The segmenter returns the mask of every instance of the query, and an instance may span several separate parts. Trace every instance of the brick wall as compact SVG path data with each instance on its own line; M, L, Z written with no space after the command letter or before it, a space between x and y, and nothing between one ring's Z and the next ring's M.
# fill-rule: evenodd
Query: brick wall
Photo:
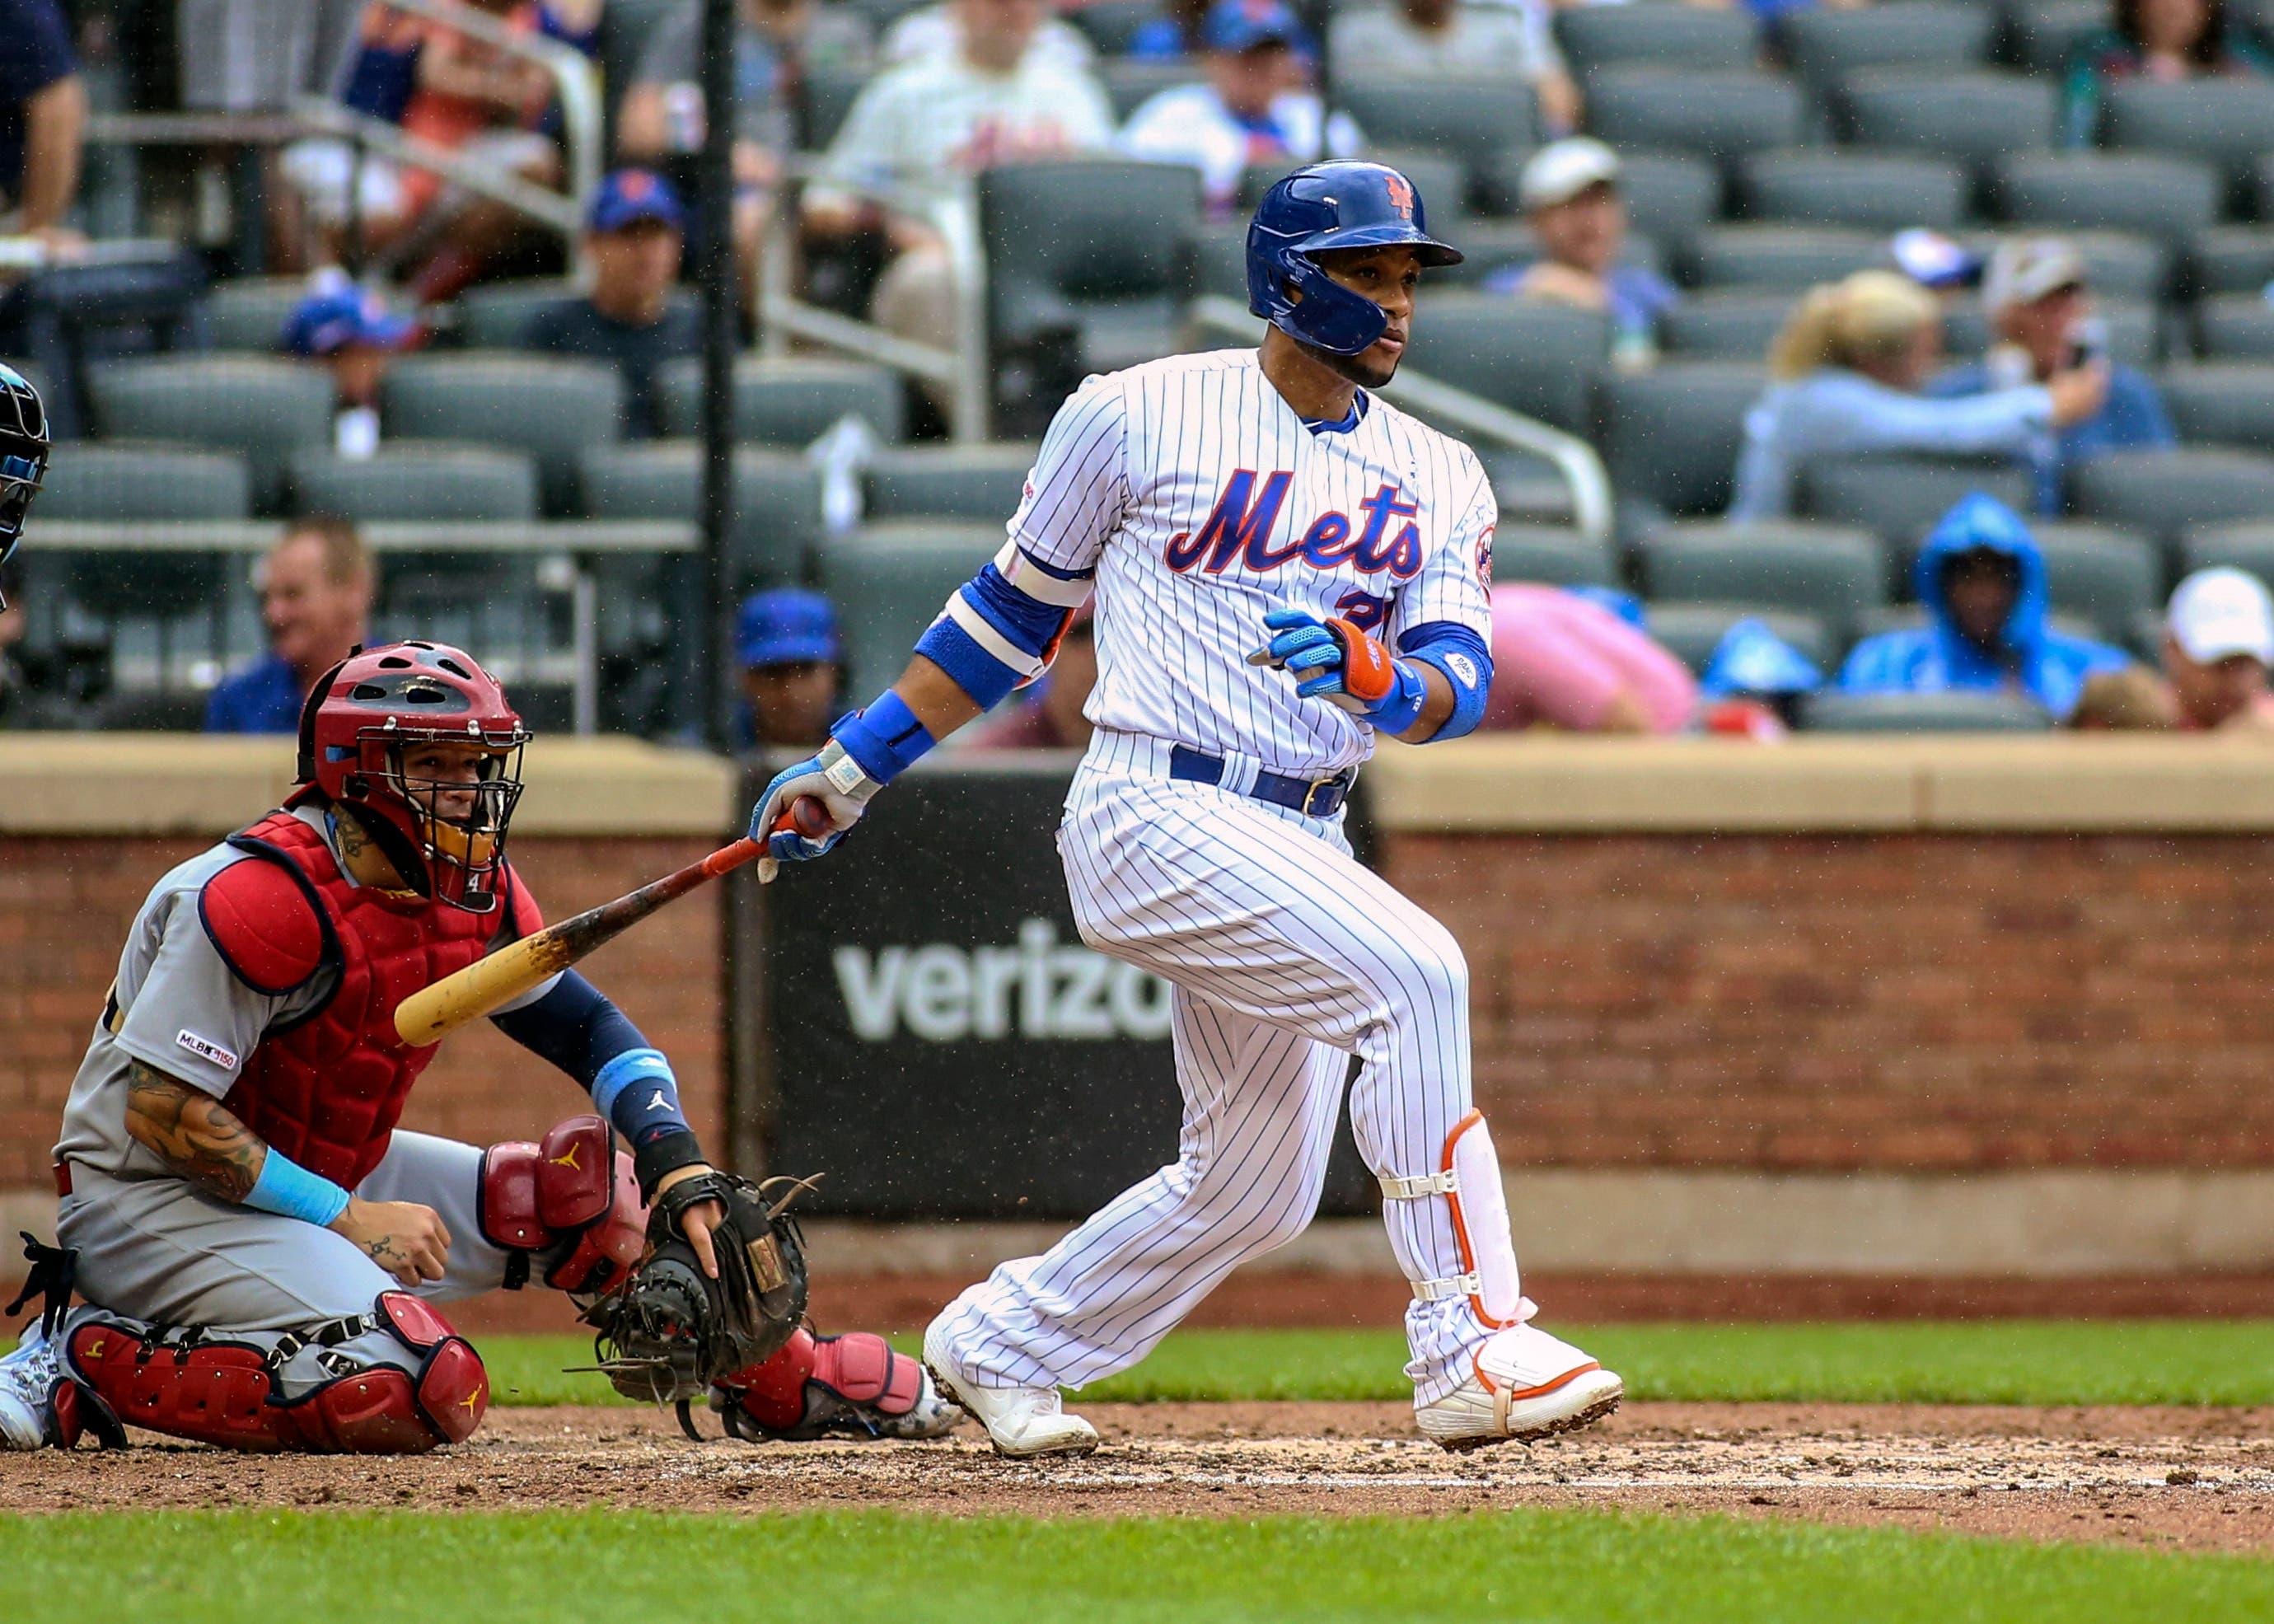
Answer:
M2257 836L1493 836L1393 837L1389 876L1455 929L1472 961L1479 1096L1506 1161L1589 1167L1648 1164L1829 1170L1864 1166L1944 1170L2065 1165L2269 1166L2274 1160L2274 870Z
M0 838L0 1190L43 1184L61 1106L111 978L126 929L152 883L170 866L204 848L203 839ZM674 1062L690 1121L710 1145L722 1142L720 915L716 888L689 898L599 952L586 969ZM479 1143L531 1134L576 1109L585 1096L564 1078L483 1024L450 1039L412 1095L404 1125ZM538 838L516 839L515 858L549 918L562 918L704 854L712 842L673 838Z

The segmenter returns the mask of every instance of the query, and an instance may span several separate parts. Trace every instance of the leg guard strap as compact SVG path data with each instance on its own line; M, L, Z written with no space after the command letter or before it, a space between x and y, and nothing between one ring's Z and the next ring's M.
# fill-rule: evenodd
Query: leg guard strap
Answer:
M1496 1154L1480 1112L1472 1110L1449 1133L1439 1170L1427 1175L1379 1177L1385 1198L1395 1200L1446 1199L1463 1268L1458 1274L1411 1281L1416 1299L1428 1304L1466 1297L1480 1321L1495 1329L1518 1324L1530 1318L1531 1304L1523 1297Z

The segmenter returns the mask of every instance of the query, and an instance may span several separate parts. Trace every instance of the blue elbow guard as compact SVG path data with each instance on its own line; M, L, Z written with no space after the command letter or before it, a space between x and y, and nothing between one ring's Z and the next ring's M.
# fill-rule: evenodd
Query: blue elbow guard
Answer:
M1454 710L1427 742L1435 742L1459 738L1475 731L1484 718L1492 675L1489 655L1480 656L1477 649L1451 639L1404 654L1403 658L1429 665L1446 677L1454 693Z

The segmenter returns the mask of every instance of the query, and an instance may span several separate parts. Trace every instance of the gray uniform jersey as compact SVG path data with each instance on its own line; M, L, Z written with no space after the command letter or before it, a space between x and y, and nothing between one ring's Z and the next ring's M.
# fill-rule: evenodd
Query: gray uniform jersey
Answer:
M258 861L226 845L218 845L176 867L158 882L138 913L121 956L111 994L117 1014L98 1022L68 1097L55 1156L122 1178L174 1177L160 1159L129 1137L124 1124L130 1061L138 1061L217 1097L227 1094L265 1031L318 1009L331 992L331 971L281 997L258 993L234 974L207 935L199 914L200 893L211 877L237 861ZM323 813L302 808L292 814L320 831L326 829ZM542 997L554 984L549 981L508 1008Z

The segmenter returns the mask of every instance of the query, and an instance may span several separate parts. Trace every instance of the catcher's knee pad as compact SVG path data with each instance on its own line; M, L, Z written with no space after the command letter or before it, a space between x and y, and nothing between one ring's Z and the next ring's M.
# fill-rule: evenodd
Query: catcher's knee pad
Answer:
M922 1371L915 1360L896 1353L883 1337L864 1332L820 1338L801 1326L772 1357L721 1379L728 1412L765 1436L784 1438L819 1437L832 1432L872 1431L858 1412L870 1411L886 1418L906 1416L922 1395Z
M599 1295L621 1282L644 1250L647 1216L630 1156L615 1151L609 1124L599 1115L585 1114L565 1120L550 1130L539 1142L516 1141L492 1146L483 1154L478 1220L486 1238L512 1253L503 1287L517 1290L529 1277L531 1254L560 1249L562 1254L544 1272L544 1283L568 1292Z
M65 1336L63 1359L79 1392L79 1419L109 1435L125 1424L230 1448L254 1452L419 1454L471 1435L486 1410L488 1395L485 1368L471 1346L427 1304L405 1293L382 1292L369 1313L284 1334L269 1348L191 1327L158 1328L98 1314L76 1323ZM415 1367L363 1363L345 1355L316 1356L332 1374L304 1394L287 1400L277 1393L276 1371L305 1347L328 1347L382 1330L418 1357Z
M1482 1113L1472 1109L1449 1133L1437 1173L1411 1177L1382 1177L1379 1181L1386 1199L1395 1200L1446 1199L1464 1272L1453 1276L1411 1282L1417 1299L1428 1303L1465 1297L1477 1318L1487 1327L1502 1328L1529 1320L1532 1305L1523 1297L1499 1164Z

